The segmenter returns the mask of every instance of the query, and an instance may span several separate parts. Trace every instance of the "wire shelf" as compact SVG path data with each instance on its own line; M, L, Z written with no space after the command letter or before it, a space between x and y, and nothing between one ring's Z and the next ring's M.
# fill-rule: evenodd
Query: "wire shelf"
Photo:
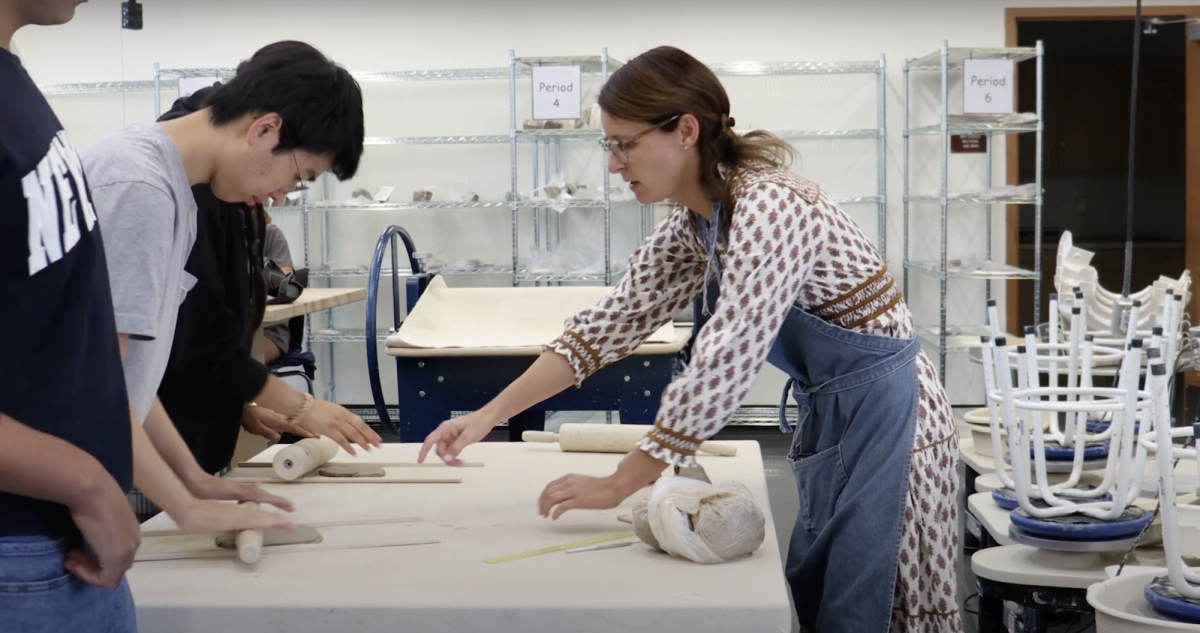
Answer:
M947 204L951 206L973 204L1020 204L1025 205L1038 204L1038 198L1016 197L988 197L956 196L958 197L947 197ZM907 202L940 204L941 198L930 196L908 196L905 201Z
M781 138L788 139L837 140L858 138L865 139L879 139L882 130L876 129L850 129L848 130L792 130L776 131L771 133ZM738 130L739 135L746 132Z
M313 343L331 343L362 342L366 341L366 329L357 329L337 328L337 334L322 334L314 332L309 339ZM377 330L375 338L378 342L384 342L391 333L389 330Z
M599 140L603 135L600 130L588 129L572 129L526 130L516 130L517 140L525 142L532 142L558 139L572 141L592 141Z
M236 69L232 68L185 68L183 69L160 69L159 76L161 80L176 80L182 78L188 78L209 77L218 76L223 78L228 77L232 77L236 75Z
M1014 125L1007 125L988 123L971 123L963 124L948 125L947 132L952 135L965 134L1014 134L1033 133L1038 131L1037 123ZM906 132L909 136L932 135L941 134L941 124L935 124L911 129Z
M429 274L447 275L512 275L514 270L510 267L479 267L477 268L448 268L428 269Z
M503 135L453 136L421 137L399 137L395 138L377 137L364 138L364 145L446 145L469 144L502 144L511 142L508 134Z
M526 273L519 273L516 278L521 282L603 282L606 277L602 274L548 274ZM614 271L611 277L616 278L622 273Z
M581 200L522 200L517 204L518 208L528 209L533 208L576 209L591 208L603 208L604 204L603 200L597 199L585 199ZM639 204L636 200L610 200L610 208L629 206L635 206Z
M602 68L601 56L551 56L549 57L519 57L515 59L516 70L523 74L531 73L534 66L560 66L564 65L579 66L583 75L600 75ZM607 60L607 70L610 75L622 66L623 62L609 56Z
M968 59L983 60L1011 60L1016 63L1033 59L1037 57L1036 48L1030 47L1016 47L1012 48L952 48L948 49L947 64L947 69L958 69L963 67L963 62ZM939 50L909 62L908 66L909 70L941 70L941 51Z
M482 201L478 202L428 202L394 203L330 204L308 204L308 209L312 211L378 211L462 209L509 208L510 204L506 202L490 201ZM282 207L269 207L272 212L278 209L298 208L302 205L289 205Z
M508 80L508 71L506 67L496 67L494 68L477 68L455 69L400 71L378 72L351 72L352 76L356 79L365 82L429 81L450 80Z
M880 62L856 61L847 62L737 62L708 64L709 68L718 76L768 76L791 75L848 74L878 74L882 68Z
M57 84L39 86L39 91L46 95L83 94L116 92L120 93L129 92L146 92L155 90L153 81L116 81L114 82Z
M493 68L474 68L456 69L368 72L350 72L351 76L360 81L365 82L429 81L434 80L508 80L508 70L505 66ZM160 79L169 80L176 80L180 78L220 76L221 77L233 77L236 73L236 69L228 68L193 68L191 69L162 69L159 73Z
M858 197L836 198L832 200L837 204L878 204L883 202L883 198L879 196L862 196Z
M1036 279L1036 274L1032 271L1027 270L1007 265L991 262L986 269L978 269L970 271L947 271L946 278L967 279L1000 280L1015 280ZM906 269L925 274L935 276L939 276L939 263L929 261L910 261L905 264Z

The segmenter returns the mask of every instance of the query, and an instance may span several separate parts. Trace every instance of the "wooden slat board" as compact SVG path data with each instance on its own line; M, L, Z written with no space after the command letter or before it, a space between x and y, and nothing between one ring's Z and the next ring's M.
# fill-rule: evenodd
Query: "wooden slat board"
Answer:
M410 532L392 532L387 534L365 533L355 527L334 527L321 530L323 540L319 543L267 546L263 547L262 555L356 549L393 547L441 543L440 539L424 536ZM216 545L216 536L211 534L199 535L178 535L144 539L138 549L134 562L140 562L208 558L237 558L237 549L225 549Z
M360 466L369 467L396 468L418 468L425 467L446 468L451 467L439 461L429 461L424 463L412 462L380 462L358 461L331 461L325 463L322 467ZM237 468L273 468L273 462L247 461L238 464ZM484 462L463 462L461 467L484 467Z
M347 304L365 300L366 296L366 288L306 288L294 303L288 304L268 305L265 310L263 325L268 325L285 322L294 317L316 312Z
M424 522L424 517L376 517L372 518L346 519L323 521L308 521L303 524L318 529L337 527L415 523ZM183 535L179 529L162 529L160 530L141 530L140 535L142 539L146 538ZM208 536L216 537L215 533Z
M262 468L238 468L230 471L224 476L226 478L257 483L288 484L326 483L331 484L457 484L462 482L462 477L449 477L413 476L390 471L383 477L328 477L317 475L306 476L292 481L287 481L276 477L273 470Z

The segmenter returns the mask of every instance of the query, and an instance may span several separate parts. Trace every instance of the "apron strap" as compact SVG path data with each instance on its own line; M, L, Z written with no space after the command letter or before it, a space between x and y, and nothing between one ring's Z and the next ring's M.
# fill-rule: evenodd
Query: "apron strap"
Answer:
M786 408L789 392L795 383L795 379L789 378L783 389L779 409L779 419L781 432L788 433L792 432L792 428L787 418L787 412Z
M797 425L801 424L806 416L805 408L809 406L809 402L810 398L808 392L796 388L796 379L790 377L783 388L779 409L780 432L791 433L795 430L793 426L788 420L786 406L789 394L790 392L796 402L799 414L798 413Z

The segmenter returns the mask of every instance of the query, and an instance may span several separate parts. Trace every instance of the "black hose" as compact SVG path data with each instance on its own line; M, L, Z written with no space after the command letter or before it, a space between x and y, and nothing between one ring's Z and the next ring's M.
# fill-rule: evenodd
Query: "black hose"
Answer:
M1141 0L1137 0L1135 20L1132 72L1129 136L1127 203L1127 214L1124 276L1122 291L1122 297L1127 299L1130 295L1134 222L1134 191L1136 130L1140 43L1142 30L1141 7Z

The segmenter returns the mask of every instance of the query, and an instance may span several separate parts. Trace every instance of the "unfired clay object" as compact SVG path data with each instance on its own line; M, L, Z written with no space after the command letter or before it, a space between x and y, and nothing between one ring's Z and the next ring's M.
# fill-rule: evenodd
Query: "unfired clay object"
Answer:
M658 482L653 492L634 506L632 516L635 535L649 545L677 556L702 563L717 563L735 560L758 550L765 538L765 517L746 487L734 481L716 485L688 482L684 485L676 480L664 480ZM656 519L651 514L650 503L655 503Z
M633 506L631 518L634 530L635 536L645 543L656 549L662 549L658 541L655 537L649 525L648 516L648 497L642 499Z
M527 130L546 129L561 129L565 128L563 120L549 120L527 119L523 124L523 128Z
M318 469L317 474L321 476L332 477L383 477L387 474L383 468L370 466L356 466L325 466Z

